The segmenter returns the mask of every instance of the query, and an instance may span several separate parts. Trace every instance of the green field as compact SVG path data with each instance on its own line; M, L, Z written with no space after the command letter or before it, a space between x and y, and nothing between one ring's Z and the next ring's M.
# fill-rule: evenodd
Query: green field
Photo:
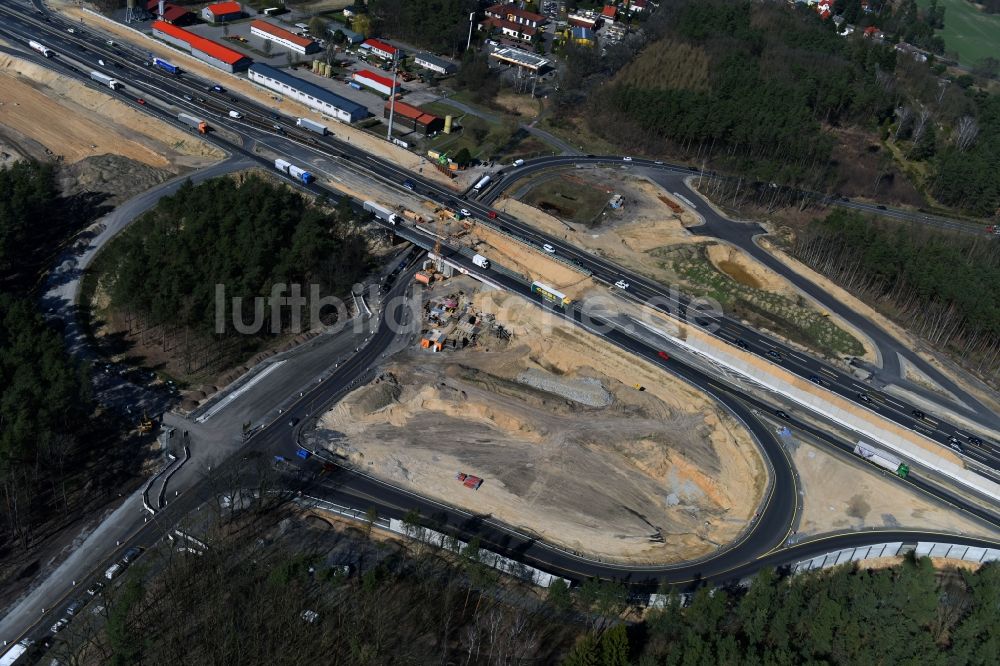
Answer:
M939 6L946 8L944 19L944 29L938 32L945 42L945 47L947 55L956 55L962 65L971 66L983 58L990 56L1000 59L1000 14L989 14L979 11L969 0L939 0ZM929 0L918 0L918 5L925 7L929 5Z

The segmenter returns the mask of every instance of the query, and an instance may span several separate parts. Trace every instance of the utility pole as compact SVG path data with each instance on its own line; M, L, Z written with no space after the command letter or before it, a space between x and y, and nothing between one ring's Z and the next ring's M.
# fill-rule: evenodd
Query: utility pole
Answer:
M398 55L400 51L397 49L393 55L393 68L392 87L390 93L390 111L387 135L387 141L392 141L392 131L394 110L397 88Z
M475 17L475 12L471 12L469 16L469 29L466 50L469 50L471 43L471 39L472 33Z

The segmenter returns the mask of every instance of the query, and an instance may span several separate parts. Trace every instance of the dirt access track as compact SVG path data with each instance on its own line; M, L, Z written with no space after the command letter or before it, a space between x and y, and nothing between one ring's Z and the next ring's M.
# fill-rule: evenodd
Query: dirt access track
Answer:
M318 429L307 435L314 445L325 446L360 469L407 489L479 515L486 515L565 548L600 559L634 563L671 563L706 555L735 539L758 509L766 483L766 472L760 452L744 428L702 394L652 364L636 358L514 296L496 291L477 292L477 283L464 277L438 284L429 294L468 302L481 319L489 312L513 335L508 342L483 333L475 346L435 353L414 345L385 366L379 379L352 392L321 419ZM455 478L459 471L485 479L480 490L470 490Z
M16 144L27 138L42 145L65 163L74 163L85 158L105 154L114 154L157 168L177 172L214 163L223 157L223 152L189 134L158 121L124 103L114 95L93 89L38 65L4 54L0 54L0 143L5 143L4 138Z
M85 11L63 0L53 0L50 5L73 21L82 21L96 30L112 35L178 64L184 69L212 81L216 81L227 88L257 102L262 105L294 117L307 117L327 125L331 134L387 161L403 169L419 173L423 177L456 190L467 188L476 176L467 170L453 180L440 172L425 158L362 130L334 121L327 120L304 105L254 85L244 77L229 74L196 59L185 53L147 35L143 36L132 29L113 21Z

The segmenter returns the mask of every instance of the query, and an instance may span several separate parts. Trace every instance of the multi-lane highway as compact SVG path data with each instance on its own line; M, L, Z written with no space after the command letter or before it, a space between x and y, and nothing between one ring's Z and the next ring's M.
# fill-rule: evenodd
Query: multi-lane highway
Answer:
M711 557L674 567L631 567L593 561L550 546L493 522L415 496L344 468L322 476L317 462L306 461L294 487L341 503L360 507L375 506L384 514L402 518L411 508L463 537L479 536L486 547L577 581L591 576L617 578L646 587L665 582L684 584L727 581L749 575L761 567L779 565L838 548L885 541L933 540L940 536L916 531L869 531L785 547L794 520L799 497L791 465L772 428L754 412L769 409L753 396L739 394L715 381L699 369L659 355L660 350L641 339L611 328L606 337L613 343L676 374L713 395L719 403L744 422L760 443L772 469L772 485L760 515L738 541ZM291 120L241 97L207 92L211 83L188 75L177 78L146 68L140 49L107 46L102 38L82 29L67 34L66 25L53 16L51 24L23 17L0 4L5 19L0 33L16 39L39 38L60 54L51 65L85 79L88 72L66 61L72 58L93 69L113 75L126 85L126 99L144 98L148 103L137 106L170 122L179 109L213 117L243 144L230 144L219 134L208 139L264 163L247 148L260 140L294 141L304 154L323 154L340 160L343 166L358 169L395 183L414 179L421 194L444 204L466 207L486 221L490 208L474 200L462 201L452 192L334 138L303 134ZM244 458L293 453L297 426L366 378L395 339L405 305L390 299L406 287L402 280L389 292L383 320L366 345L334 372L331 377L303 394L278 420L269 424L250 440L242 455L230 459L219 472L250 466ZM966 450L968 437L947 425L914 418L910 408L860 384L851 377L760 336L736 322L722 318L717 334L737 345L741 340L748 348L805 377L815 376L824 387L854 400L862 392L872 400L871 408L911 428L926 427L931 437L945 444L949 435L963 436ZM494 224L508 233L536 246L552 244L557 254L611 285L622 278L630 283L629 294L638 299L662 298L664 306L685 314L689 301L605 261L539 233L508 216L498 215ZM181 495L121 546L153 545L181 517L212 497L213 485L208 480ZM515 293L531 298L526 284L503 274L491 271L489 278ZM908 481L945 501L964 504L913 475ZM52 622L51 612L32 623L32 635L40 635ZM976 449L991 466L1000 460L990 443ZM794 425L841 447L825 433L793 418ZM479 270L465 257L450 250L449 258L474 273ZM411 229L395 229L401 235L428 246L429 240ZM952 542L996 546L988 540L948 536ZM245 120L230 122L224 116L227 109L240 109ZM993 524L1000 523L990 512L966 509ZM584 313L571 307L564 313L578 323ZM336 195L317 185L309 190L336 199Z
M175 77L144 65L147 56L137 49L121 46L109 47L101 37L82 30L68 34L55 17L50 24L33 19L12 18L3 28L23 40L38 37L64 54L120 79L127 87L125 93L146 99L145 109L172 119L177 108L208 116L239 135L245 148L264 138L293 140L303 147L336 157L342 167L361 170L400 185L404 180L415 181L418 193L446 205L465 207L486 222L492 214L496 225L502 230L540 249L548 244L559 257L574 264L610 286L622 279L629 284L628 295L670 314L696 322L703 322L721 338L750 353L756 353L795 374L877 413L902 426L919 433L978 464L995 471L1000 479L1000 448L987 438L924 413L924 409L875 389L835 367L800 352L729 317L689 316L690 299L609 261L536 230L514 218L492 211L487 204L513 179L543 169L580 163L615 164L690 174L689 168L640 158L629 159L601 156L543 158L528 161L508 173L477 199L462 200L449 189L363 151L333 136L321 137L298 129L293 120L236 95L210 90L212 83L187 75ZM914 354L910 360L933 377L940 373ZM226 117L229 109L240 111L244 119L235 122ZM161 108L154 100L162 100L167 108Z

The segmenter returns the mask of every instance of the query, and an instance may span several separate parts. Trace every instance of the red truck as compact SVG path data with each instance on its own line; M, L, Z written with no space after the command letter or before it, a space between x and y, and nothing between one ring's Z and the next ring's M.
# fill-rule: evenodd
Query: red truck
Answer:
M463 483L464 486L477 491L484 481L482 478L472 475L468 475L462 472L456 473L456 479Z

